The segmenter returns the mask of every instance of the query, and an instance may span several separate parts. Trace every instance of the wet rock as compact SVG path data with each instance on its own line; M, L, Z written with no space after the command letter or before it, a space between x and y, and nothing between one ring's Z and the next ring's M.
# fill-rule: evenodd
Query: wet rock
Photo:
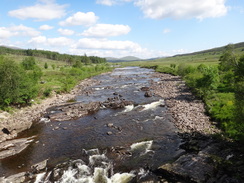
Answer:
M63 127L63 130L67 130L68 128L67 127Z
M109 132L108 130L107 135L112 135L114 133L110 131Z
M25 182L26 177L25 176L26 173L24 172L23 172L13 175L10 176L5 178L6 177L0 177L0 182L3 183L21 183Z
M32 166L31 165L32 171L32 173L38 173L42 170L44 170L47 166L48 159L45 160L36 164Z
M169 163L162 166L157 170L162 174L164 174L170 177L176 177L179 179L190 182L207 182L208 178L214 176L215 167L209 162L211 162L209 157L204 154L188 154L182 156L173 163Z
M0 143L0 159L3 159L7 157L15 155L19 153L25 149L27 148L30 143L31 142L33 141L35 136L27 138L16 139L8 141L7 141Z
M146 97L152 97L153 95L154 94L150 91L146 91L144 95Z
M122 131L122 127L116 127L117 130L121 132Z
M56 110L61 112L52 113L47 117L49 117L51 121L65 121L79 118L94 112L98 111L100 108L100 102L92 102L87 104L81 103L76 103L64 105L56 107Z
M113 123L109 123L108 122L107 127L113 128L111 127L114 127Z
M114 109L123 108L128 105L132 105L133 103L132 101L128 101L122 98L116 97L112 98L109 98L105 101L102 103L101 102L101 106L104 106L106 108L110 108Z
M151 89L148 87L143 87L139 90L144 91L149 91Z

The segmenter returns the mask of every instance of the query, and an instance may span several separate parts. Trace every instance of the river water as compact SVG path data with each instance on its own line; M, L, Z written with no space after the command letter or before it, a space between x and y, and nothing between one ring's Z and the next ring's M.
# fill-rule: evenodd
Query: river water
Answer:
M125 68L118 68L109 74L105 74L94 77L100 83L88 89L94 92L88 95L79 95L75 98L76 102L80 102L87 103L97 101L103 102L110 98L117 96L121 97L126 100L133 101L134 105L129 105L122 109L108 109L103 107L97 112L76 120L57 122L52 122L47 120L43 120L35 124L31 129L24 132L20 137L26 137L36 135L33 142L24 151L17 155L4 159L0 161L0 177L18 173L25 171L29 171L31 166L47 159L48 163L46 171L40 172L33 182L94 182L98 183L107 182L139 182L147 180L156 180L159 178L152 172L160 166L176 159L184 151L179 148L181 141L177 134L177 130L173 125L171 116L167 113L167 109L164 105L164 99L158 96L144 97L145 91L140 90L143 87L150 87L150 83L159 79L152 76L153 70L134 67L127 67ZM55 112L55 108L51 108L49 112Z

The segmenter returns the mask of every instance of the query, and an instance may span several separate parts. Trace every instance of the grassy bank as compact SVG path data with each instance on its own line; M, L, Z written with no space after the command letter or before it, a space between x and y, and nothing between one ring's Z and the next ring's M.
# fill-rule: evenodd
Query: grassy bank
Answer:
M9 55L0 56L0 68L1 72L0 77L0 86L1 90L0 101L0 109L9 111L16 107L22 107L20 106L30 105L34 101L38 101L49 96L53 93L57 93L59 94L68 92L82 80L105 72L111 71L111 67L106 63L93 63L85 64L78 60L71 63L70 62L53 60L41 57L25 56L16 55L12 54L7 54Z
M196 95L204 101L208 115L214 120L218 122L218 126L224 131L227 136L239 141L244 141L244 92L244 63L244 51L243 47L234 48L232 44L229 49L229 45L220 51L212 50L208 52L203 52L177 56L150 61L143 61L127 63L119 63L124 66L137 66L155 69L157 72L168 73L175 75L180 75L195 95Z

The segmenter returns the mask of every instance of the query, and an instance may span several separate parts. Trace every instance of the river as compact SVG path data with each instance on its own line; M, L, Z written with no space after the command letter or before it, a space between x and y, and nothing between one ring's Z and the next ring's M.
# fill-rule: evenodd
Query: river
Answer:
M26 149L17 155L6 158L0 161L0 177L30 170L30 166L48 159L47 169L39 173L33 182L105 182L125 182L157 181L158 177L154 174L154 170L161 165L174 160L182 154L183 150L179 148L181 143L181 139L177 134L177 129L172 122L172 118L164 104L164 99L158 96L145 97L145 91L141 88L148 89L152 81L156 81L159 79L152 76L153 70L136 67L128 67L124 68L117 68L112 73L95 76L94 79L99 81L99 84L92 86L88 90L93 91L89 94L79 95L74 99L76 103L104 102L109 98L120 98L120 100L132 101L133 105L129 105L124 108L112 109L101 106L99 111L91 113L83 117L74 120L54 122L44 118L40 121L35 123L32 128L22 133L18 138L34 136L36 137ZM48 113L55 113L59 111L53 107L46 112Z

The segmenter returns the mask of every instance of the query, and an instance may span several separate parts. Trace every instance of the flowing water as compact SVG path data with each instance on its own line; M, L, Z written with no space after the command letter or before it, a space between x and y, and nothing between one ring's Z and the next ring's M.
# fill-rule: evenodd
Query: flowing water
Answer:
M150 82L159 80L152 77L152 70L135 67L128 67L126 68L117 68L110 74L99 75L93 78L101 82L99 84L91 87L92 93L88 95L80 95L76 97L75 101L86 103L97 101L103 102L110 98L118 95L122 97L126 100L133 101L134 105L129 105L122 109L112 109L102 108L97 112L76 120L57 122L52 122L44 118L30 129L24 132L21 136L26 137L36 135L36 137L29 147L19 154L0 161L0 177L18 173L18 172L29 171L31 166L37 163L48 159L47 171L39 173L34 182L94 182L98 183L107 182L139 182L143 180L155 180L158 178L152 172L159 166L173 160L181 154L182 150L179 148L181 141L177 134L177 130L172 123L171 115L167 114L167 109L164 105L164 99L158 96L145 97L141 87L150 87ZM55 108L51 108L49 112L55 112Z

